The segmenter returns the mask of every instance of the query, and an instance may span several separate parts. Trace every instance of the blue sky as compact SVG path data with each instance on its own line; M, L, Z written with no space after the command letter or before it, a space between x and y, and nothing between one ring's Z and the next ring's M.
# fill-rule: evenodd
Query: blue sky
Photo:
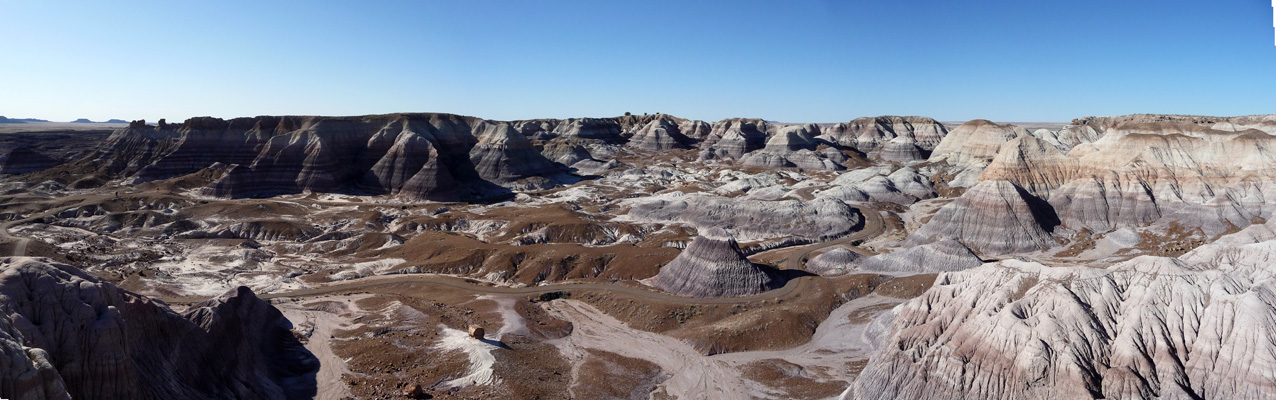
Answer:
M757 117L790 122L836 122L873 114L924 115L944 120L1065 121L1075 117L1149 112L1224 115L1276 113L1276 64L1271 3L1267 0L1221 1L619 1L200 2L184 1L60 2L0 0L0 115L52 119L181 119L202 114L223 117L283 114L353 115L398 112L449 112L495 119L595 116L658 112L699 119Z

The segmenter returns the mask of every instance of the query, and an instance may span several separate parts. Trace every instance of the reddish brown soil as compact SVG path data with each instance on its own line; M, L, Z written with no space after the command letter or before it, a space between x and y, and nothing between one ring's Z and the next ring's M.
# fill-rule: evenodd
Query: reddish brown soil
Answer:
M765 384L770 387L781 390L786 394L782 397L792 399L822 399L834 397L843 392L849 383L840 381L822 381L812 378L812 372L806 370L803 366L779 359L768 359L753 362L746 365L742 370L744 377Z

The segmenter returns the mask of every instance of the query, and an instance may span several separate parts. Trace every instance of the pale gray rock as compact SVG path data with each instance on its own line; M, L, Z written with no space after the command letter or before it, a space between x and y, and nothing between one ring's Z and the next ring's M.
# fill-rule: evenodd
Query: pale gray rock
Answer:
M740 237L755 240L792 236L814 239L825 239L843 236L861 227L863 218L858 210L836 199L819 199L812 201L782 200L778 201L763 201L727 198L703 194L690 194L678 192L673 192L650 197L629 200L624 203L630 206L630 211L619 219L623 221L690 224L701 231L716 227L733 230Z
M880 149L891 140L897 137L906 137L914 140L921 149L928 150L932 149L939 144L948 132L942 123L930 118L910 116L906 117L892 116L858 118L850 122L836 124L823 130L824 135L834 142L846 147L851 147L866 153Z
M910 167L901 167L893 170L888 166L876 166L849 171L840 175L831 182L834 187L816 193L816 197L837 199L849 202L882 202L908 205L923 199L935 198L936 193L930 180Z
M689 148L690 139L683 135L675 122L667 118L659 118L650 122L637 131L627 144L631 148L648 151L659 151Z
M604 141L609 143L618 144L624 141L621 135L622 128L615 120L595 118L575 118L564 120L557 125L553 132L555 137L571 139L591 139Z
M1003 125L980 119L967 122L949 132L944 138L941 143L934 148L928 160L934 162L946 161L951 164L959 167L978 166L985 165L995 157L1001 146L1017 137L1029 135L1027 131L1017 126L1011 125Z
M926 273L958 271L979 266L984 262L968 248L957 241L952 239L943 239L935 242L901 249L867 258L859 263L859 269L866 272L901 273Z
M1142 227L1162 218L1162 212L1149 188L1139 181L1125 182L1115 179L1077 179L1069 182L1056 190L1050 198L1050 204L1057 212L1059 217L1066 225L1075 229L1087 228L1096 233L1118 228Z
M557 136L554 132L557 126L559 121L555 120L526 120L524 121L516 121L512 122L516 130L523 135L531 140L549 140Z
M739 248L734 238L724 230L717 227L702 231L673 261L661 268L659 272L652 280L653 286L670 293L683 296L698 297L734 297L758 294L784 285L783 281L778 275L770 273L749 261Z
M1051 235L1053 228L1058 225L1058 219L1049 205L1008 181L984 181L969 189L959 198L944 206L924 225L908 237L907 242L911 245L930 243L945 239L953 239L982 254L1001 254L1027 252L1053 247L1056 243Z
M857 253L849 249L842 247L828 251L810 259L806 263L806 269L817 274L824 276L836 276L845 274L850 271L855 270L864 257Z
M904 136L900 136L890 140L875 155L883 161L904 163L926 159L924 152L917 144L916 140L912 138Z
M843 395L844 399L902 398L919 399L1039 399L1086 398L1156 399L1269 398L1276 396L1276 384L1269 376L1270 366L1276 365L1276 279L1270 260L1276 255L1276 241L1247 244L1206 245L1178 259L1144 256L1105 268L1046 266L1033 262L1006 260L963 271L941 274L929 291L899 307L885 338L850 389Z
M1142 241L1142 237L1138 233L1131 229L1127 228L1121 228L1103 235L1104 238L1119 246L1126 248L1133 247ZM1251 227L1260 227L1263 225L1254 225Z
M685 136L695 141L703 140L709 136L713 129L711 125L703 121L697 120L686 120L678 125L679 131L681 133Z
M713 128L709 135L701 144L700 160L738 159L746 153L763 148L768 138L767 134L769 127L766 122L758 119L729 119L714 123Z
M783 168L790 167L808 169L837 170L845 169L838 163L846 161L846 157L835 149L827 148L834 151L816 152L819 144L815 137L819 135L819 127L813 124L784 126L777 133L768 139L763 149L743 155L739 160L745 165L775 168Z

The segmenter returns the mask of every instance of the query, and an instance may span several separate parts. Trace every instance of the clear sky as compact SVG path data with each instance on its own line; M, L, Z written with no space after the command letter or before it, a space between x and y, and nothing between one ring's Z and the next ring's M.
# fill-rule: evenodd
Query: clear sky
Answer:
M941 120L1065 121L1075 117L1148 112L1223 115L1276 113L1276 48L1273 44L1272 6L1268 0L1208 1L652 1L304 1L99 1L85 2L0 0L0 115L16 118L180 120L201 114L222 117L287 114L354 115L399 112L448 112L494 119L554 118L660 112L710 121L728 117L757 117L788 122L834 122L881 114L932 116Z

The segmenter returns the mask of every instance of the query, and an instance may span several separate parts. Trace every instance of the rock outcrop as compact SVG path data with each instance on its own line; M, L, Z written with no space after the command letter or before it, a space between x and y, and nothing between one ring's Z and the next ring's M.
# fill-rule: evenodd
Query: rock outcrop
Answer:
M1006 260L963 271L940 274L931 290L892 311L897 314L867 365L843 398L984 399L1114 398L1149 399L1270 398L1276 389L1269 372L1276 363L1276 290L1271 258L1276 255L1276 243L1262 231L1243 232L1219 243L1204 246L1177 259L1143 256L1105 268L1046 266L1033 262Z
M58 160L40 153L30 147L24 147L26 146L13 149L4 154L0 155L0 174L7 175L17 175L46 170L62 163Z
M984 262L968 248L957 241L952 239L943 239L935 242L906 248L887 253L877 255L865 259L858 263L858 269L867 272L898 273L926 273L958 271L979 266Z
M444 114L396 114L360 117L261 117L224 120L213 118L192 118L180 125L171 124L164 127L135 124L115 132L99 150L82 162L94 166L103 178L130 177L137 183L180 176L219 165L227 170L205 188L207 194L228 197L249 197L282 193L351 191L398 195L419 199L460 199L498 194L509 189L542 188L561 180L565 171L546 159L519 129L533 131L553 125L558 135L575 138L605 137L619 142L617 126L594 120L568 120L559 125L523 123L521 127L507 123L492 123L475 118Z
M615 120L598 118L574 118L561 121L553 131L554 137L574 139L590 139L604 141L610 143L618 143L622 142L621 132L623 127Z
M837 199L848 202L882 202L906 205L914 203L920 200L934 198L936 194L934 187L930 180L912 168L904 167L893 169L887 165L857 169L844 173L832 181L832 188L816 193L816 197Z
M1027 131L1017 126L997 124L986 120L979 119L967 122L954 129L946 135L941 143L934 148L929 159L934 162L945 161L955 165L970 165L985 164L993 159L997 154L1002 144L1006 143L1020 136L1028 135Z
M746 153L763 148L768 138L768 133L769 126L765 121L757 119L727 119L713 124L713 129L701 144L701 152L698 159L704 160L727 159L738 159Z
M1061 131L1077 132L1075 144L1065 155L1058 150L1068 143L1053 143L1038 133L1013 139L999 147L999 151L983 170L978 180L1008 180L1050 203L1065 226L1074 230L1087 229L1093 232L1158 225L1161 231L1172 229L1171 222L1189 230L1199 228L1204 236L1216 236L1236 227L1244 227L1257 218L1267 218L1276 208L1269 200L1276 191L1269 169L1276 160L1276 137L1258 129L1235 131L1214 129L1213 125L1233 130L1245 126L1262 126L1264 119L1257 117L1231 118L1135 115L1118 117L1088 118ZM976 162L962 171L969 172L979 167Z
M483 123L478 143L469 151L470 161L478 175L484 180L506 186L517 185L520 180L533 177L554 178L562 172L534 148L529 140L507 123ZM544 179L531 186L541 189L551 186L554 182Z
M779 129L777 133L768 139L763 149L746 154L739 159L745 165L776 168L794 167L798 168L822 170L840 170L845 168L840 164L847 160L846 156L832 147L825 147L823 151L816 151L820 143L814 138L819 135L819 127L813 124L787 126Z
M911 116L905 117L891 116L857 118L848 123L839 123L824 129L823 133L834 142L847 147L851 147L866 153L879 149L891 140L898 137L904 137L912 139L921 149L928 150L935 148L949 132L943 124L931 118Z
M944 239L953 239L982 254L1001 254L1036 251L1056 245L1050 233L1059 222L1050 206L1009 181L984 181L971 188L957 199L941 208L929 221L908 237L907 244L917 245L935 242Z
M1056 147L1041 139L1031 136L1020 136L1004 144L980 176L980 180L986 181L995 180L1008 180L1042 198L1049 198L1051 190L1060 186L1074 177L1078 166L1077 161L1060 153Z
M691 140L682 134L680 128L673 120L666 118L659 118L650 122L637 131L626 145L632 148L648 151L659 151L688 148ZM697 129L695 126L690 129Z
M734 238L724 230L716 227L702 232L678 257L660 269L659 273L652 279L652 285L667 292L677 295L695 297L736 297L756 294L783 286L784 283L780 277L763 269L749 261L740 250Z
M731 229L747 241L792 236L821 240L843 236L861 227L863 218L859 211L839 200L826 198L809 201L786 200L766 201L735 199L702 194L671 193L627 201L631 208L628 214L618 220L625 221L665 223L686 223L702 231L712 228Z
M821 254L806 261L806 269L817 274L824 276L835 276L844 274L855 269L859 263L865 258L859 254L845 247L840 247Z
M297 399L315 396L314 374L319 363L293 336L290 323L273 307L243 287L193 306L182 315L172 311L165 304L114 287L70 266L36 258L16 257L0 260L0 348L6 356L0 360L0 397L15 399L218 399L227 398Z
M697 141L703 140L709 136L713 129L711 125L703 121L697 120L686 120L679 124L679 132L688 138Z
M901 136L890 140L876 153L877 157L883 161L904 163L914 161L926 159L924 151L918 146L916 140L905 136Z

